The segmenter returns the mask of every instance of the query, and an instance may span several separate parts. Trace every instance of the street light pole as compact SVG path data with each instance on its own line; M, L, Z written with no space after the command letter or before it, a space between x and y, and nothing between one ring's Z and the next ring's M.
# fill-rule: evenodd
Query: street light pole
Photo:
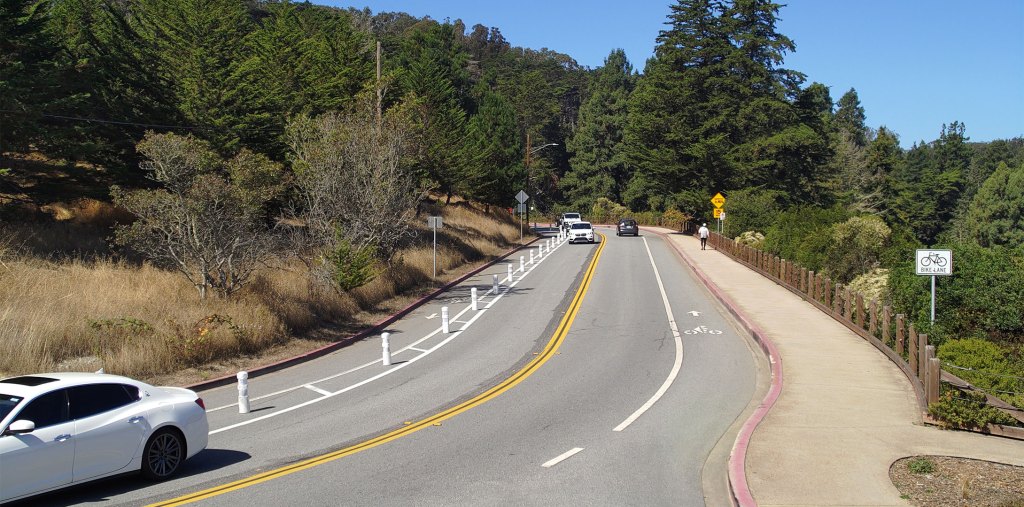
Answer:
M531 136L529 132L527 132L526 154L525 158L526 180L526 189L527 195L533 194L530 187L531 178L530 165L532 155L548 147L559 145L556 143L548 143L536 148L531 148ZM523 204L526 208L526 223L529 224L530 218L530 207L524 203Z

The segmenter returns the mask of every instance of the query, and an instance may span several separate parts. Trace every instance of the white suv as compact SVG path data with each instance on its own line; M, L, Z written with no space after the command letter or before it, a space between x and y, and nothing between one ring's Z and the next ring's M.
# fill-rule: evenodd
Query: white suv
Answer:
M559 226L568 231L572 224L581 222L582 220L581 214L577 212L568 212L562 214L559 220Z
M594 231L591 224L588 222L575 222L570 225L568 233L569 234L568 239L570 243L583 242L594 243Z

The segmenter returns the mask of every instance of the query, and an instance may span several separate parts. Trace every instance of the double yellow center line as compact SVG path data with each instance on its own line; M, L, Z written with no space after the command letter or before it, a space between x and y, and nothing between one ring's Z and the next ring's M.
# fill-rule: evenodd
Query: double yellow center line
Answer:
M592 280L597 264L605 246L605 235L599 234L601 241L585 273L583 280L562 320L542 352L514 375L488 390L467 401L436 414L404 426L391 432L345 448L219 486L165 501L151 504L147 507L167 507L184 505L252 486L321 465L390 442L441 422L495 398L524 380L535 372L556 353L572 325Z

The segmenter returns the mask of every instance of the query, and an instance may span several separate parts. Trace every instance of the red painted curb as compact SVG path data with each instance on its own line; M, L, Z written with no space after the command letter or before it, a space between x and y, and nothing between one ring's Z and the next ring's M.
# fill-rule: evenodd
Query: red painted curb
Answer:
M729 463L729 481L733 504L745 507L753 507L757 505L747 483L745 471L745 459L751 436L756 428L763 420L781 394L783 379L782 359L775 345L760 328L743 314L737 304L723 292L720 288L704 275L674 241L667 241L676 253L707 288L729 311L751 335L765 353L770 362L772 378L770 389L757 408L742 426L737 436L730 454ZM651 230L654 233L665 237L669 234Z
M495 259L444 285L383 320L360 332L306 353L247 371L250 379L308 361L317 358L344 347L377 332L400 319L415 309L462 282L508 257L518 251L536 242L542 238L536 238L529 242L508 251ZM195 391L199 391L234 383L237 375L232 374L190 385L184 387Z

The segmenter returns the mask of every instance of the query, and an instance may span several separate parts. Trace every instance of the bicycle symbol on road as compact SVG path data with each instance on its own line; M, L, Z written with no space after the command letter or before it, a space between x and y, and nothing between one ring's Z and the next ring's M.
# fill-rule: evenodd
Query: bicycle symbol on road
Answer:
M694 328L685 330L684 334L692 335L701 334L709 334L716 335L723 334L721 330L710 329L706 326L702 325Z
M943 256L936 252L932 252L925 256L921 257L920 261L921 267L927 267L934 263L938 267L945 267L947 263L947 259Z

